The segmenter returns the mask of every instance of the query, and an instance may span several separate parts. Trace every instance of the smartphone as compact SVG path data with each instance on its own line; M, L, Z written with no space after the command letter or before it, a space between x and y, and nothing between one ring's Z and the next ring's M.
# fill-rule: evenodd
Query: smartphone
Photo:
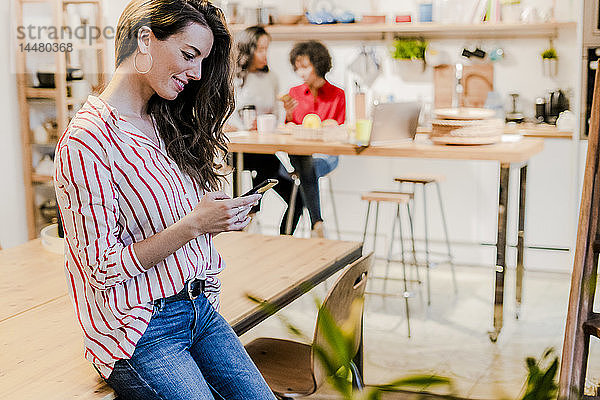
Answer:
M276 179L267 179L262 182L254 187L249 191L242 195L241 197L248 196L255 194L261 194L265 192L273 187L278 184L279 181Z

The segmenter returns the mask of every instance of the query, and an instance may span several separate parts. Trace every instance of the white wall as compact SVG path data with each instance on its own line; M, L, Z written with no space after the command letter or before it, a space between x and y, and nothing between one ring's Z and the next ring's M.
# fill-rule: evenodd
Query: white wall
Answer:
M27 240L27 236L24 189L21 152L19 114L13 61L14 57L10 38L13 33L11 29L11 2L0 2L0 14L3 20L0 44L0 58L7 60L0 65L0 91L5 94L0 98L0 117L3 127L0 137L0 195L0 245L5 248L19 244Z

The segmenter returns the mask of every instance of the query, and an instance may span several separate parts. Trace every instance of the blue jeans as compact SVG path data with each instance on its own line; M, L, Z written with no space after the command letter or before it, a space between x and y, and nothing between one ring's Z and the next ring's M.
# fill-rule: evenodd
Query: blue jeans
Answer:
M318 176L316 175L313 157L304 155L289 155L291 163L294 168L298 173L300 177L300 193L305 207L308 209L311 221L311 228L317 221L322 221L320 201L320 195L318 181Z
M230 326L213 308L203 294L194 300L180 300L162 299L155 302L154 313L147 329L138 343L131 359L123 359L118 361L107 382L117 392L119 399L128 400L196 400L229 399L276 399Z
M334 170L337 166L339 162L339 156L335 156L317 153L318 154L313 154L313 161L314 165L315 173L318 178L325 176Z

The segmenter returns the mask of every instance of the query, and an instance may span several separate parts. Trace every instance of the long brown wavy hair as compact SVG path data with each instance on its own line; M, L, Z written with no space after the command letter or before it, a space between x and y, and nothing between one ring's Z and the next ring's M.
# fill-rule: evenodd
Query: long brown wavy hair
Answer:
M227 140L223 133L223 125L235 108L232 83L231 36L227 28L222 11L205 0L133 0L127 6L119 19L116 35L116 68L137 51L138 30L143 26L148 26L158 40L164 40L186 28L189 24L196 23L208 28L213 32L214 40L210 55L202 61L202 75L200 80L190 81L175 100L166 100L154 93L147 105L147 112L155 122L157 132L166 144L168 154L182 170L195 180L202 189L209 190L218 190L222 176L217 170L220 166L214 162L227 153Z
M242 81L240 86L244 86L248 73L248 69L252 64L259 39L263 36L271 37L262 26L251 26L238 33L235 47L236 49L235 55L236 63L236 77ZM259 71L266 72L270 71L268 65Z

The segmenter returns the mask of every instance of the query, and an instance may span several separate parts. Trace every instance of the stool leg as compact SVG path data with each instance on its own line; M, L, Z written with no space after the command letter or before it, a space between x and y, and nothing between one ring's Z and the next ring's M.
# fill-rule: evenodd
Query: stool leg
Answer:
M414 237L414 227L411 208L409 203L407 203L407 208L411 238L412 251L413 257L413 262L415 266L415 269L418 283L421 284L422 282L419 271L419 265L417 261L416 253L416 249Z
M332 186L332 182L331 178L327 177L328 181L328 185L332 209L337 233L337 239L339 240L341 239L340 232L339 221L336 207L334 197L334 192Z
M403 235L402 222L400 216L400 204L398 204L397 214L397 218L399 226L399 239L400 243L401 259L403 271L403 275L404 289L403 295L405 302L405 309L407 321L407 333L409 338L411 337L410 324L410 317L409 304L408 300L410 296L410 292L408 290L407 282L406 265L404 253L404 244Z
M389 266L392 258L393 250L393 245L395 238L395 233L396 223L399 218L400 214L400 206L398 203L397 207L396 216L393 223L391 234L391 238L387 257L386 262L386 269L384 283L384 293L386 288L387 283L387 279L389 275Z
M295 209L295 204L298 193L300 182L298 178L294 176L292 176L293 181L293 185L292 192L290 196L290 200L288 206L288 213L286 223L286 227L285 231L287 235L292 235L292 227Z
M376 203L376 207L375 224L373 238L373 252L376 253L376 243L378 227L378 223L379 211L380 202L378 200Z
M392 253L394 249L394 240L396 237L396 222L400 214L400 204L398 204L398 208L396 211L396 217L394 218L394 222L392 225L392 238L390 241L390 247L388 250L388 255L386 259L387 263L385 269L385 277L387 280L391 259L392 261Z
M363 236L362 242L363 244L363 250L364 248L366 239L368 224L370 211L371 205L371 201L369 201L367 205L367 210L366 214L364 231Z
M430 270L429 247L428 228L427 209L427 205L425 185L422 185L423 204L424 224L425 249L425 255L427 286L427 303L429 307L431 304L431 299L430 276Z
M436 181L435 184L437 191L442 220L444 232L446 241L449 263L450 264L452 277L454 289L455 294L458 294L458 290L456 278L454 262L453 261L450 243L449 238L446 218L441 193L439 182Z

